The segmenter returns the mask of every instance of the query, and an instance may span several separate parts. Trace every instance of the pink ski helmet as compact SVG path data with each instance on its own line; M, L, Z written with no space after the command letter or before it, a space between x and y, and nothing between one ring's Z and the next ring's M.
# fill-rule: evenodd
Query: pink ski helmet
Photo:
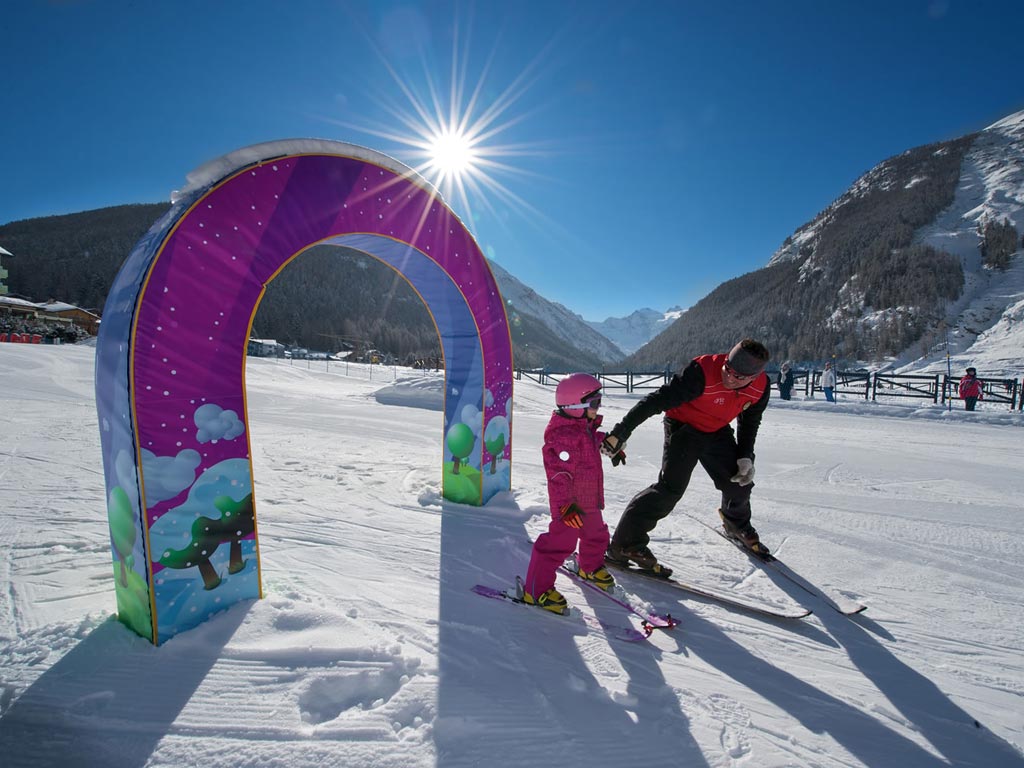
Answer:
M598 408L601 402L600 393L602 386L601 382L593 376L585 373L573 373L559 382L556 389L556 406L563 411L579 411L581 416L588 408Z

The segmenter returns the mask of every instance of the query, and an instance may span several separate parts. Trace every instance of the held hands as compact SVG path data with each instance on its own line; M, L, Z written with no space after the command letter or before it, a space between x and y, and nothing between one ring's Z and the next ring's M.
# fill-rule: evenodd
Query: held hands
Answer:
M569 527L579 529L583 527L583 519L586 513L575 503L571 503L561 507L561 521Z
M626 455L624 451L624 447L625 443L612 433L606 436L602 442L600 450L602 454L611 458L613 467L626 463Z
M739 484L741 486L745 486L751 484L755 475L755 471L752 460L748 458L741 458L737 460L738 472L730 478L732 482Z

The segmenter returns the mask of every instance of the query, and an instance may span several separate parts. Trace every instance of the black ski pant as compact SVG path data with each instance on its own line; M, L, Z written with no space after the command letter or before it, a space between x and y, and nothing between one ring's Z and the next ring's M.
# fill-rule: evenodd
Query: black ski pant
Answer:
M612 539L613 546L628 548L648 545L650 539L649 534L661 519L667 516L683 496L697 462L702 465L722 495L722 511L731 520L742 526L749 522L751 514L750 497L754 483L742 486L729 480L737 471L737 447L732 426L727 426L713 433L703 433L688 425L667 417L664 421L665 436L661 471L657 482L640 492L629 502L620 519Z

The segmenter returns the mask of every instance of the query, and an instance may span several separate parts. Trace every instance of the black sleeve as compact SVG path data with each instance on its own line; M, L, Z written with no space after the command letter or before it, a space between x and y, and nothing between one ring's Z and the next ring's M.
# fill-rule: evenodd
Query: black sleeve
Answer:
M609 434L616 436L620 441L625 442L636 428L653 415L667 411L681 404L698 398L703 394L705 386L703 370L697 362L693 361L682 373L675 374L670 381L640 400L612 430Z
M754 446L762 417L770 398L771 386L766 386L762 395L751 407L741 413L737 418L737 458L747 458L754 459Z

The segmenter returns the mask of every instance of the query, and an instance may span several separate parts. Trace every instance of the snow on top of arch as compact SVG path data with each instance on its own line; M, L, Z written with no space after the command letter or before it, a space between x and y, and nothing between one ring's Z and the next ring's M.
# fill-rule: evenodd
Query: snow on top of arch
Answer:
M416 171L390 156L362 146L332 140L307 138L269 141L241 148L205 163L186 175L186 186L171 193L171 202L175 203L195 192L206 188L240 169L284 156L300 154L323 154L349 157L374 164L406 177L427 188L436 196L441 197L435 186Z

